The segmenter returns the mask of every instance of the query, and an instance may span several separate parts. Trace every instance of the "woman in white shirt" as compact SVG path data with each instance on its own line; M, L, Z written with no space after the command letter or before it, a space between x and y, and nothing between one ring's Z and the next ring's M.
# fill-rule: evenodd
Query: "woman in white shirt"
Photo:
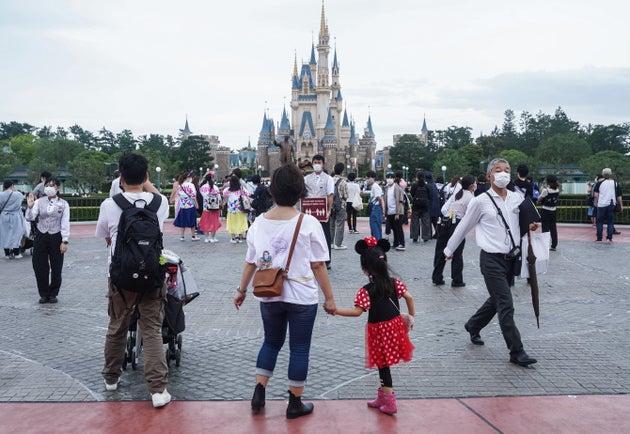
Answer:
M288 420L313 412L313 404L300 402L307 376L311 338L318 305L318 292L320 288L325 297L324 309L329 313L335 313L336 307L325 263L329 259L327 242L320 223L312 215L304 215L295 246L287 277L282 288L282 294L277 297L258 297L264 329L264 341L257 358L256 367L256 385L251 404L253 412L258 413L265 405L265 389L274 370L278 354L284 343L288 328L290 336L289 379L289 403L286 413ZM306 190L302 173L295 164L285 164L274 172L269 189L276 206L258 217L248 230L246 260L241 279L233 302L238 310L246 297L247 288L257 269L285 267L291 243L300 213L295 206L299 199L305 196Z
M349 230L349 233L359 233L356 229L357 217L357 209L354 209L353 202L357 197L360 198L360 189L359 185L355 181L356 177L356 173L350 173L348 176L347 189L348 187L348 199L346 205L347 218L347 222Z
M458 192L450 197L441 209L442 216L442 221L439 226L438 237L436 244L434 259L434 267L432 275L432 280L434 285L444 285L443 273L446 261L444 254L444 250L459 221L464 217L469 203L474 196L474 192L476 188L475 179L472 175L466 175L460 180L461 187L452 189ZM451 266L452 287L464 287L463 274L463 251L465 244L465 239L453 253L453 260Z

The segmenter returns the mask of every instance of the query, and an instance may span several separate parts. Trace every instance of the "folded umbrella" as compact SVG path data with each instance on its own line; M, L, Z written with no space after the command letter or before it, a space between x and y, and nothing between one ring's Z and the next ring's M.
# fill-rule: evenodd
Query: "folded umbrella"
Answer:
M537 259L533 251L531 240L531 231L528 230L528 241L527 258L527 263L529 274L529 282L531 289L532 302L538 328L540 327L539 320L540 309L539 308L539 290L536 271L536 261Z

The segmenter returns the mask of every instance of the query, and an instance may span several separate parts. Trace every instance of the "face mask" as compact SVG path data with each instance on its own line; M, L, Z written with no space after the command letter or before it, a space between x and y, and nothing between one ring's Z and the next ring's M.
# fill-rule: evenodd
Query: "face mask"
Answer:
M44 188L44 191L45 195L49 197L56 196L57 192L55 187L49 186L48 186Z
M392 185L394 183L394 179L392 178L387 178L387 185Z
M510 181L510 174L506 172L499 172L493 174L494 178L493 182L495 186L501 189L505 188L509 183Z
M314 164L313 167L314 171L318 173L322 171L322 165L320 164Z

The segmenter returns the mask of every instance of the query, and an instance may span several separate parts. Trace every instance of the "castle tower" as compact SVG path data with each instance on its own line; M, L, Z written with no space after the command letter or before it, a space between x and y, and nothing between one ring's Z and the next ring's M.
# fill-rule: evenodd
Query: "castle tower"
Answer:
M186 117L185 126L183 130L180 130L181 136L182 134L182 139L185 140L191 135L192 135L192 131L190 130L188 120L186 114Z
M327 121L324 130L324 135L322 139L322 143L325 160L325 166L328 170L330 174L337 160L337 148L338 140L336 134L336 128L332 116L332 110L328 109Z
M317 85L316 89L317 99L317 107L316 126L318 138L325 135L324 130L327 120L327 113L329 106L331 95L331 90L329 80L329 66L328 55L330 50L329 41L330 37L325 17L324 4L322 0L321 22L320 23L319 42L317 46L318 55L317 72Z
M426 116L424 116L423 119L423 123L422 125L420 137L423 142L425 146L427 146L428 140L428 129L426 123Z

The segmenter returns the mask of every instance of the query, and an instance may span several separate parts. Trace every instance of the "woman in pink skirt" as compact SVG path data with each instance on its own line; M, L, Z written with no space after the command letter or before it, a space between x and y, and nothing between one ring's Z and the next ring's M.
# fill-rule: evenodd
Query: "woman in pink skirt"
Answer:
M221 197L221 192L215 188L213 178L214 173L208 172L205 176L203 182L200 187L200 191L203 197L203 210L199 226L201 230L206 234L205 242L215 243L219 241L216 237L216 233L221 227L220 219Z

